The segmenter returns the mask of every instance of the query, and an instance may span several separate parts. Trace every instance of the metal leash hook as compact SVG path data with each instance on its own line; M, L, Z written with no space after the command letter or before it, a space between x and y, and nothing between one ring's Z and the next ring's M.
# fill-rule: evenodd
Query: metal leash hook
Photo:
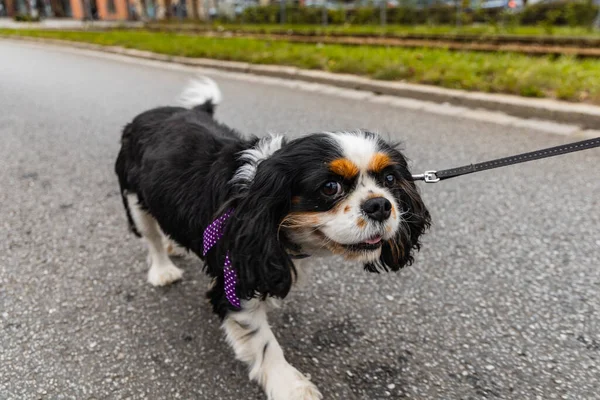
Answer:
M437 171L426 171L425 173L421 174L412 175L413 181L422 180L427 183L436 183L440 181L440 179L437 175Z

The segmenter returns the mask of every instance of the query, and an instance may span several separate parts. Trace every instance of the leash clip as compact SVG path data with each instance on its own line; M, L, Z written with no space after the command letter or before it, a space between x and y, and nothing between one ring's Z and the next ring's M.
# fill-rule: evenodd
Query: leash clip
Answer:
M427 171L423 174L412 175L414 181L415 180L422 180L427 183L436 183L440 181L440 179L437 175L437 171Z

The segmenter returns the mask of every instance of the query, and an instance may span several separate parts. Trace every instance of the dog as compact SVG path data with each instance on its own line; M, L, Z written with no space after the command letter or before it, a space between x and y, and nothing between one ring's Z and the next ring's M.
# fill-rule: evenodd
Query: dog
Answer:
M413 253L420 249L420 238L430 225L430 215L413 180L405 158L395 145L368 131L315 133L289 141L281 136L246 137L214 119L215 109L222 99L215 81L200 77L183 92L183 107L160 107L142 113L124 128L115 168L130 230L147 241L149 252L148 282L155 286L167 285L182 278L183 271L174 265L169 256L176 246L191 252L203 260L205 270L213 281L207 295L237 358L248 365L250 379L261 385L270 400L321 400L322 395L311 381L288 363L267 321L267 313L274 300L285 298L303 270L306 258L336 255L362 265L368 272L395 271L413 262Z

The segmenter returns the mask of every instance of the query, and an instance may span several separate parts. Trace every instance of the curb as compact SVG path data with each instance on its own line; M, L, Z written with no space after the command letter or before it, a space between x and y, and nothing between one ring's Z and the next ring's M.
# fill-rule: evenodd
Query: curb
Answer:
M239 62L165 55L145 51L113 46L105 46L80 42L7 35L0 35L0 38L11 39L64 46L75 48L98 51L156 61L176 63L191 66L209 68L235 72L325 84L350 89L368 91L378 94L395 96L439 103L449 103L454 105L500 112L516 117L541 119L577 125L584 129L598 129L600 125L600 107L586 104L578 104L555 100L526 98L513 95L493 94L448 89L431 86L398 82L380 81L348 74L337 74L321 71L300 69L292 67L273 65L256 65L243 62Z

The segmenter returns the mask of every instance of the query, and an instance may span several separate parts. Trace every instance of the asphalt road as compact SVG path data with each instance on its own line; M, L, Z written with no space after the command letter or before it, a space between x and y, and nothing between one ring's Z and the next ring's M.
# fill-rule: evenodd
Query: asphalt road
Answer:
M171 287L156 290L145 282L145 248L127 230L113 169L121 127L136 114L152 106L172 104L190 73L9 42L0 42L0 399L263 399L259 388L247 380L245 368L235 361L203 296L208 282L194 258L175 261L185 269L185 280ZM375 276L341 260L315 261L315 275L306 287L292 294L270 320L291 364L312 377L327 399L554 399L597 399L600 392L600 210L599 150L589 151L478 174L423 187L423 194L435 221L415 265L396 274ZM417 172L430 167L444 168L567 142L573 139L299 90L218 76L225 100L216 116L242 131L261 134L272 131L296 135L317 131L368 128L401 140Z

